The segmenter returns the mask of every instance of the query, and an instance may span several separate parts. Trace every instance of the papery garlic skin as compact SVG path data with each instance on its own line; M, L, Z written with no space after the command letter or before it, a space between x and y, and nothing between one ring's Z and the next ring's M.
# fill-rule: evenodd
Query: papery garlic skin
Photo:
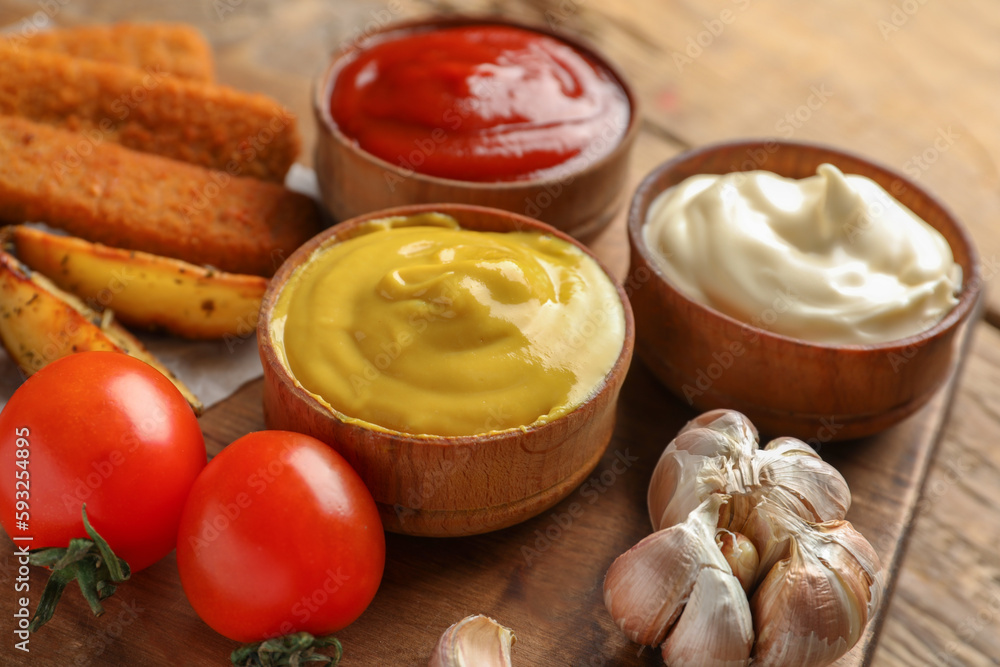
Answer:
M717 431L728 433L734 440L756 442L759 438L759 434L753 423L744 415L736 410L724 409L716 409L705 412L691 420L680 429L678 435L697 428L710 427Z
M850 491L846 482L837 470L821 459L807 443L792 437L780 437L771 441L758 452L761 480L768 489L768 497L784 505L806 520L817 523L845 518L851 503Z
M511 647L517 641L513 631L485 615L470 615L445 629L427 667L512 667L511 658Z
M700 572L682 613L662 644L661 653L665 663L671 667L744 667L748 665L754 638L751 613L745 594L738 580L730 574L713 568L704 568Z
M712 493L722 493L726 486L725 472L716 462L734 459L747 460L756 448L757 432L748 419L739 412L724 410L715 410L699 416L683 427L661 456L650 482L647 499L653 529L658 530L684 521L690 512Z
M754 651L754 667L820 667L832 663L854 646L881 600L882 582L878 558L868 541L845 520L814 525L790 538L790 555L776 564L758 588L751 602L757 641ZM796 521L798 517L786 517L790 521Z
M715 534L719 508L728 498L720 495L713 495L692 512L686 521L648 536L613 562L606 575L604 585L605 604L612 617L628 638L637 643L655 646L661 644L683 610L702 570L708 568L716 569L732 578L744 602L747 627L750 623L750 612L743 593L720 550L715 546Z
M850 505L850 492L846 482L837 470L821 459L808 444L793 438L778 438L762 449L757 447L758 432L743 414L731 410L714 410L698 417L687 424L663 452L654 471L647 496L647 502L654 531L684 520L688 513L712 493L722 493L733 497L723 511L723 525L739 533L744 524L757 520L750 514L764 496L782 504L807 521L816 522L843 519Z

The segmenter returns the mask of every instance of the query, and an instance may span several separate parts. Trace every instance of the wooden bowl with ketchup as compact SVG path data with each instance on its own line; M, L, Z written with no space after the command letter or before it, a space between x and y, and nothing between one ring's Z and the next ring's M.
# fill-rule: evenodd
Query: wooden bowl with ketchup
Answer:
M764 432L777 436L791 435L816 444L871 435L901 421L930 400L952 370L960 342L955 336L977 308L981 285L977 253L967 233L951 213L929 193L905 177L864 158L829 147L800 142L760 140L717 144L689 151L661 165L645 178L634 195L628 218L628 232L631 246L630 295L635 313L637 354L663 383L684 402L699 410L730 408L743 412ZM781 307L763 313L756 323L734 318L689 296L665 274L644 234L652 202L661 194L692 176L763 170L797 180L815 175L822 163L830 163L844 173L868 177L944 236L963 275L956 305L941 318L915 333L893 341L864 344L817 343L773 332L767 324L781 317ZM757 268L761 273L781 270L771 265Z
M520 522L554 505L580 484L597 464L610 440L615 422L617 398L631 360L634 334L631 310L626 295L582 244L538 221L504 211L459 204L413 205L370 213L332 227L297 249L279 269L263 299L258 327L258 342L264 370L264 414L267 427L307 433L331 445L350 462L374 495L386 530L429 537L468 535L495 530ZM565 402L566 411L550 412L551 418L464 435L441 436L395 430L362 415L347 415L305 388L308 372L297 376L287 351L294 345L303 350L341 333L312 337L299 346L290 336L293 311L285 303L307 290L303 268L315 265L344 244L391 233L371 227L396 219L438 214L450 216L462 229L477 232L528 232L571 245L567 254L587 266L589 278L561 292L587 290L579 285L600 285L601 310L616 317L614 328L622 333L620 346L603 347L604 365L596 366L599 381L581 383L580 401ZM410 366L428 369L437 388L448 374L483 349L496 349L499 328L519 318L519 282L494 302L475 283L486 272L504 281L522 269L492 255L491 267L455 268L439 274L434 268L397 265L393 258L388 269L377 269L377 283L354 273L352 280L328 282L332 309L346 302L354 312L371 313L340 293L338 283L362 284L363 294L384 294L384 289L409 289L399 283L412 279L418 284L403 299L436 299L432 290L440 288L453 295L445 310L431 318L369 321L366 334L352 324L345 335L351 348L369 344L387 357L373 356L373 363L395 384ZM579 326L560 327L544 340L567 346L574 359L595 356L596 328L608 326L594 309L587 309ZM481 389L459 392L473 394L483 416L503 413L503 401L478 399L494 389L479 369L460 377ZM422 409L416 419L435 413L469 414L455 405L462 398L456 394ZM426 393L419 390L393 398L370 414L386 415L398 406L425 399ZM483 327L464 314L484 303L496 303L500 314ZM411 257L428 238L421 225L407 225L405 232L423 235L415 240L405 237L401 253ZM505 404L519 406L531 399L535 380L521 383ZM462 335L443 344L431 335L439 325ZM330 358L316 348L305 354L306 363L323 365ZM461 285L474 284L466 296L456 294L452 283L440 286L454 274ZM397 346L372 343L372 336L392 330ZM427 339L433 353L426 357L406 357ZM538 383L547 382L549 373L563 372L545 362ZM355 377L333 364L336 381ZM353 261L360 251L356 243L343 255ZM305 320L331 316L308 309ZM440 251L451 256L456 252L452 245ZM398 301L386 308L407 307Z
M606 226L624 203L629 153L638 132L639 111L633 90L618 70L595 51L574 38L540 27L530 27L497 18L446 17L393 24L335 54L314 88L313 104L319 132L314 162L323 199L335 219L343 220L384 208L421 203L451 202L493 207L539 219L577 238L588 239Z

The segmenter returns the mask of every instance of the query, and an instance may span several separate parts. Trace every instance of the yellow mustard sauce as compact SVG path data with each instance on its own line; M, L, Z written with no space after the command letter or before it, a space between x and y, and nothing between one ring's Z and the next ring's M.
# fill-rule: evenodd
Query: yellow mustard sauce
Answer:
M405 433L445 436L471 435L544 424L575 409L599 388L622 350L625 326L623 309L615 287L596 262L572 244L539 232L480 232L461 229L453 218L438 213L402 218L391 218L370 222L359 236L322 246L291 275L275 306L271 336L297 382L320 401L349 420Z

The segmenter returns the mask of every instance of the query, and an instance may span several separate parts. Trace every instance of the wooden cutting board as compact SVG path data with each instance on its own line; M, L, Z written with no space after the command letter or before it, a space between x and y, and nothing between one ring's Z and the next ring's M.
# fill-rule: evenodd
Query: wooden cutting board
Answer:
M441 539L388 535L385 577L373 604L356 623L337 634L346 649L342 666L425 665L442 630L467 614L486 613L515 631L514 665L536 666L663 665L657 651L629 643L609 618L602 601L602 578L612 560L651 531L645 505L646 486L660 453L692 413L663 389L641 363L634 362L621 394L616 432L604 457L587 481L556 507L523 524L482 536ZM77 590L68 589L55 619L30 639L30 654L14 651L12 635L6 631L0 653L4 665L127 665L131 667L173 665L223 665L235 644L203 625L185 599L172 555L136 575L105 603L106 615L96 620ZM821 446L821 454L841 471L853 491L853 504L847 518L871 541L882 559L887 591L882 607L856 648L837 663L839 667L868 665L900 564L926 472L946 416L969 337L968 328L958 340L962 352L948 382L926 407L900 425L873 438ZM264 428L260 409L262 382L254 381L201 418L210 455L246 432ZM10 541L5 539L0 554L0 616L9 628L17 597L12 594L17 567ZM45 572L35 570L30 577L32 609L44 584Z

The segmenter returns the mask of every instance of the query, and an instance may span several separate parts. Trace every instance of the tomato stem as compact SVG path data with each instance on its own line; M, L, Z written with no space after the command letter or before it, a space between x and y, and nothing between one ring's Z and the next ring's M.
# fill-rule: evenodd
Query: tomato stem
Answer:
M331 636L317 638L307 632L298 632L260 642L244 645L233 651L230 657L234 667L269 667L294 666L310 662L335 667L343 656L342 644L335 638ZM313 651L332 646L335 655L318 654Z
M95 617L105 612L100 602L116 592L116 584L129 579L130 571L127 563L116 556L108 544L90 524L84 503L81 510L85 530L91 539L79 538L71 539L68 548L53 547L31 550L29 558L29 563L49 568L51 573L29 627L29 632L35 632L50 620L65 588L71 581L76 580Z

